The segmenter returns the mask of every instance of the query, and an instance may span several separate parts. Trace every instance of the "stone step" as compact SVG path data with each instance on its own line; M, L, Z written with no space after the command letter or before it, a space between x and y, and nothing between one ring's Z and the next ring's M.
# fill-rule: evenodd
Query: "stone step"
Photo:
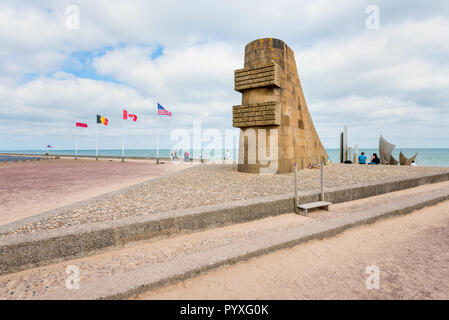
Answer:
M322 201L319 201L315 202L298 205L299 210L300 208L300 213L307 215L308 211L312 209L315 209L320 208L324 210L329 211L329 207L332 203L330 202Z
M349 228L362 224L371 223L386 216L404 214L449 199L449 182L443 182L339 204L334 204L331 212L323 212L302 216L293 213L184 235L157 241L140 241L92 256L75 259L6 275L0 277L0 299L107 299L126 298L150 289L174 283L186 279L215 268L265 254L277 250L293 246L312 239L319 239L337 234ZM69 280L79 277L79 289Z

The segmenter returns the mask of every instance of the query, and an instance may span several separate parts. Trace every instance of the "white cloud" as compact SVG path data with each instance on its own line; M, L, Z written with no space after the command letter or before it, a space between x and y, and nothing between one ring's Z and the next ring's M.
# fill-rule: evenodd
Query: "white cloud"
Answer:
M78 0L75 4L80 8L81 27L78 31L65 29L65 7L70 1L45 0L37 2L21 1L3 1L0 8L0 134L9 145L28 145L57 136L61 144L71 145L71 137L66 128L76 119L90 119L98 112L120 118L121 107L125 105L143 115L144 122L134 128L136 143L147 144L136 135L154 129L154 106L158 100L176 115L176 119L167 123L164 130L176 127L189 127L195 118L212 127L229 128L231 124L231 106L240 102L240 94L233 91L233 70L242 67L245 43L263 37L279 37L295 50L300 78L313 118L326 146L338 146L338 130L347 122L357 131L358 143L373 146L374 137L384 131L405 143L426 145L418 136L424 134L435 139L448 138L449 65L447 58L449 51L449 20L443 14L449 5L443 1L428 3L412 0L405 5L388 1L378 1L381 22L379 31L365 29L366 7L372 2L354 0L337 3L329 0L315 1L279 1L274 7L272 1L154 1L134 0L123 2ZM164 47L163 55L152 61L151 54L160 46ZM31 134L41 137L15 140L31 127ZM77 75L66 74L68 69L81 72ZM116 134L112 123L111 137Z
M181 50L165 49L163 55L154 60L149 59L153 48L143 47L131 47L111 51L94 61L94 67L99 74L108 76L128 84L137 89L145 96L150 97L154 101L160 102L176 115L179 125L191 125L193 120L200 120L212 127L231 128L231 105L240 103L240 94L233 91L233 70L241 67L243 58L234 47L223 43L209 43L185 47Z
M47 141L51 139L58 139L60 145L71 143L74 125L74 121L84 121L93 126L95 122L97 113L111 118L110 131L105 134L117 135L120 124L121 111L123 107L129 108L140 115L151 113L149 106L153 105L151 101L141 96L137 91L126 86L101 81L86 79L80 79L69 75L57 74L53 77L40 77L23 85L12 88L0 85L0 118L2 122L1 135L16 138L28 132L27 136L30 140L29 145L33 145L31 137L36 136L46 137ZM1 148L12 147L9 139L3 139Z
M111 51L94 61L94 67L99 74L110 76L118 80L129 84L150 96L158 96L173 102L209 101L231 96L233 85L233 70L241 66L243 60L240 52L233 47L222 43L214 43L186 47L181 50L165 49L163 55L154 60L149 59L153 48L130 47Z
M323 86L332 94L345 93L351 88L359 89L361 85L372 88L375 93L379 89L404 91L436 89L440 90L449 86L449 78L448 74L449 64L446 59L442 61L436 58L449 55L449 46L445 40L449 38L449 20L437 19L433 19L415 23L405 23L396 25L386 26L377 33L366 31L353 37L346 37L320 42L312 47L296 49L297 63L301 71L302 77L323 84L323 79L328 85ZM320 89L319 85L313 88ZM438 30L435 34L434 30Z
M339 141L336 133L340 132L345 124L349 126L351 133L351 144L357 143L366 147L375 147L380 134L387 136L397 144L403 147L426 147L428 136L440 137L449 125L449 113L443 113L429 106L418 105L413 101L389 97L370 97L351 96L340 99L326 100L311 104L310 108L314 110L314 119L318 131L327 146L338 147Z

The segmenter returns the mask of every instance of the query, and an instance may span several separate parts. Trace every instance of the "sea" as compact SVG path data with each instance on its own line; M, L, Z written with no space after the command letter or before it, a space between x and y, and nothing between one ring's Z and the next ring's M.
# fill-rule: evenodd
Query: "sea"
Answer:
M393 155L398 161L400 150L407 157L411 157L418 152L418 156L415 162L420 166L449 167L449 148L397 148L393 151ZM75 150L65 150L51 149L50 151L44 150L0 150L0 154L20 154L42 155L47 152L51 155L62 155L75 156ZM157 155L157 150L153 149L146 150L142 149L131 149L125 151L125 157L142 157L155 158ZM225 150L206 150L198 151L190 150L190 155L202 155L203 159L222 159L225 153ZM339 163L339 149L334 149L330 148L325 150L327 151L330 161L335 163ZM122 150L98 150L99 156L108 156L121 157ZM361 149L358 152L365 152L368 158L374 153L379 154L378 149L372 148ZM95 150L78 150L78 155L83 156L95 156ZM169 158L171 149L159 149L159 156L162 158ZM238 150L231 150L232 159L237 160ZM2 156L0 155L0 161L2 161Z

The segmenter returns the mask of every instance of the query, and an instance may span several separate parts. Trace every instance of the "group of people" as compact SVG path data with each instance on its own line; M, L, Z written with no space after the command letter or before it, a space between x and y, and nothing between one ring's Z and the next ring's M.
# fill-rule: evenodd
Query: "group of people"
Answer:
M369 165L379 165L381 162L380 158L378 157L376 153L373 153L370 160ZM358 158L359 164L366 164L367 158L364 152L362 152L359 156ZM412 160L411 166L417 166L417 165L414 160L413 162Z
M372 155L369 163L367 164L374 165L379 165L381 162L380 158L378 157L376 153L372 153L374 154ZM367 157L363 151L359 156L358 158L359 164L366 164L367 160Z
M377 154L375 153L374 152L370 159L369 165L378 165L382 162L381 161ZM361 155L358 156L358 160L359 164L366 164L367 160L367 157L364 152L361 152ZM170 156L170 157L172 161L176 159L178 159L177 151L176 150L172 150ZM187 151L185 152L184 153L184 161L186 162L190 162L190 155L188 151ZM224 160L229 160L231 159L231 155L229 151L230 150L226 150ZM416 166L416 165L415 161L412 161L411 166Z
M179 159L178 155L176 150L172 150L170 154L170 160L174 161L175 160ZM227 149L224 156L223 160L232 160L232 156L229 150L230 149ZM190 155L188 151L187 151L185 152L184 153L184 161L186 162L190 162ZM201 156L201 161L202 159L202 154Z
M170 154L170 159L173 161L177 159L179 159L178 155L176 150L172 150ZM184 153L184 161L186 162L190 162L190 155L188 151L187 151L185 152Z

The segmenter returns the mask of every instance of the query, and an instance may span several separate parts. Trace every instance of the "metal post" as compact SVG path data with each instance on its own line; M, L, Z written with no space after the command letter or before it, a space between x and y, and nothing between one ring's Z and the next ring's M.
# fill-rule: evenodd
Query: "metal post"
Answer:
M320 164L321 170L321 201L324 201L324 163L325 162L321 161L321 166Z
M348 149L349 150L348 153L349 153L348 160L351 161L353 160L352 155L352 148L350 145Z
M343 163L344 161L344 147L343 143L344 139L344 134L342 131L340 134L340 163Z
M344 127L344 139L343 143L344 147L344 161L347 161L348 159L348 127L346 124Z
M77 160L78 150L78 146L77 131L77 127L75 127L75 141L76 139L75 144L75 160Z
M124 162L124 121L122 118L122 156L121 161Z
M97 123L96 134L96 160L98 160L98 134L99 126Z
M159 164L159 113L157 116L157 157L156 164Z
M297 164L295 161L294 168L294 179L295 197L295 212L298 213L299 213L298 203L298 199L297 182Z

